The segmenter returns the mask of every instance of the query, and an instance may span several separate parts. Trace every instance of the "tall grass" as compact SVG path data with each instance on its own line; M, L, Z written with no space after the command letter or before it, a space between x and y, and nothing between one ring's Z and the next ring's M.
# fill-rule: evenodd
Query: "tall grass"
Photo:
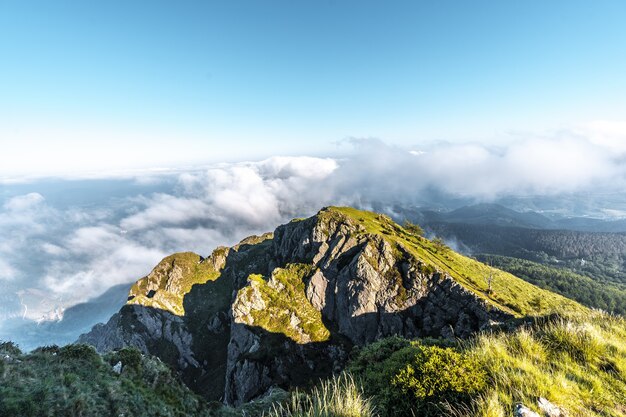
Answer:
M364 397L360 388L351 375L344 373L319 384L310 392L306 394L302 392L295 391L287 403L274 406L273 410L264 416L269 417L375 417L375 412L370 399Z
M521 403L542 415L536 402L541 396L563 409L568 417L626 417L626 319L595 311L585 315L556 318L540 324L528 325L511 332L484 333L469 341L460 342L455 349L464 356L476 358L487 373L488 384L472 396L471 402L439 403L442 415L461 417L501 417L512 416L516 404ZM307 394L299 392L293 394L289 402L275 407L266 417L372 417L376 415L398 416L397 404L385 402L380 387L389 385L389 389L395 389L392 382L405 361L410 361L414 355L400 355L411 344L396 337L378 344L380 355L367 355L369 361L363 366L352 369L356 378L362 378L364 372L376 373L369 380L381 382L373 391L369 385L371 398L366 398L352 376L344 374L322 383ZM417 407L403 412L401 416L421 415ZM394 401L404 401L403 393L398 391ZM413 397L406 397L407 402L414 401Z
M626 324L625 319L594 311L591 315L557 319L543 325L519 329L513 333L485 334L468 343L467 348L481 358L491 378L491 388L474 400L471 415L482 417L499 417L512 414L514 404L520 402L537 411L537 399L542 396L567 411L570 417L582 417L601 416L626 417Z

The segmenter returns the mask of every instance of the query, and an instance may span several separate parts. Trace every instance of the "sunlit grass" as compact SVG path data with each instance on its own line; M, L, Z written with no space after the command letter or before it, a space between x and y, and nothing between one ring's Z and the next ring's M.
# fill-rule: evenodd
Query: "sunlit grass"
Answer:
M344 373L321 383L308 393L296 391L292 394L290 400L286 403L275 406L273 410L264 416L269 417L372 417L376 415L370 399L364 397L360 387L349 374Z
M520 329L512 334L483 334L466 346L481 358L491 378L491 388L474 402L473 415L483 417L500 416L504 410L510 416L514 404L520 402L534 409L540 396L567 410L571 417L608 416L626 416L626 326L625 319L594 311L591 315L557 319L544 325Z

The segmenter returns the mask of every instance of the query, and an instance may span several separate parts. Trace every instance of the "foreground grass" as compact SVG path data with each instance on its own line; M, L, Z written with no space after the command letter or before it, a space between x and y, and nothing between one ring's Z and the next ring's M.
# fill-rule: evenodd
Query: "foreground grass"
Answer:
M167 366L157 360L143 356L137 350L128 348L102 356L98 355L92 347L84 345L70 345L60 348L55 346L40 348L29 354L22 354L12 343L1 343L0 348L0 416L40 417L47 416L162 416L210 416L205 403L182 384ZM114 372L112 365L122 363L121 373Z
M373 417L375 413L371 400L364 396L360 387L349 374L341 374L321 383L310 392L305 394L297 391L292 394L290 401L276 406L264 416L268 417Z
M480 357L491 379L490 388L473 402L473 415L491 417L510 415L511 405L519 401L533 408L539 396L544 397L568 411L571 417L596 416L626 417L626 324L624 319L595 312L587 317L574 317L558 319L543 325L520 329L512 334L482 335L465 348Z
M543 415L537 407L538 398L544 397L573 417L626 417L626 323L624 319L598 312L587 315L556 318L540 324L529 325L508 333L485 333L468 342L449 342L438 340L410 341L396 337L382 340L358 351L348 367L353 377L344 375L325 382L307 394L300 392L292 393L291 401L276 407L267 417L328 417L449 416L499 417L512 416L515 405L521 403Z

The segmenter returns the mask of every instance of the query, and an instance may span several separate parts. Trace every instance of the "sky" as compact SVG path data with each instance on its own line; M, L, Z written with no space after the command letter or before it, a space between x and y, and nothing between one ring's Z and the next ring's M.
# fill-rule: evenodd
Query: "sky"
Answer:
M626 2L620 1L347 1L64 1L0 0L0 287L0 338L15 338L24 332L8 322L29 323L59 319L72 306L106 294L109 289L133 283L169 253L191 250L206 256L218 245L233 245L248 235L270 231L293 218L312 215L324 205L350 205L392 213L395 207L441 207L518 198L525 204L538 197L559 213L626 219L626 75Z
M557 135L562 131L588 134L621 150L624 146L626 111L626 4L622 1L534 1L514 2L390 1L106 1L0 1L0 177L41 176L135 169L176 168L228 161L259 160L276 155L336 156L351 152L351 138L375 138L393 146L421 150L435 143L478 143L490 147L506 146L530 135Z

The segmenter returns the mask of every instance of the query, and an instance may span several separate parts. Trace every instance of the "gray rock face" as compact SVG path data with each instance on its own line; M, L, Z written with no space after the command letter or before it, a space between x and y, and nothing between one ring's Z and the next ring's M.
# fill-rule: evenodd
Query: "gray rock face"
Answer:
M90 332L79 337L78 342L93 345L98 351L103 352L109 351L127 346L133 346L145 353L154 354L159 353L162 348L166 346L176 356L175 366L180 369L185 369L190 366L195 367L199 365L192 350L193 337L186 327L183 319L166 311L154 309L138 305L126 305L105 324L99 324L93 327Z
M464 337L495 322L511 317L492 307L445 274L430 267L401 245L392 244L380 234L369 234L357 220L336 212L322 211L319 215L278 227L273 235L249 238L231 249L219 251L225 255L217 260L221 274L217 280L194 286L184 299L185 316L176 316L165 311L137 305L127 305L105 325L96 326L89 334L81 336L80 342L93 344L101 352L130 344L159 357L177 368L191 388L211 399L240 404L261 395L274 386L286 387L304 384L342 369L351 348L391 335L400 335L408 338L425 336ZM296 263L312 265L311 273L303 277L304 293L313 308L321 313L323 324L331 332L330 340L313 343L302 334L298 343L281 333L273 333L256 325L250 312L266 309L267 304L248 277L255 273L267 278L267 285L278 292L285 291L284 285L273 278L272 271ZM286 325L300 329L301 319L292 313ZM249 291L240 291L249 286L254 287Z

